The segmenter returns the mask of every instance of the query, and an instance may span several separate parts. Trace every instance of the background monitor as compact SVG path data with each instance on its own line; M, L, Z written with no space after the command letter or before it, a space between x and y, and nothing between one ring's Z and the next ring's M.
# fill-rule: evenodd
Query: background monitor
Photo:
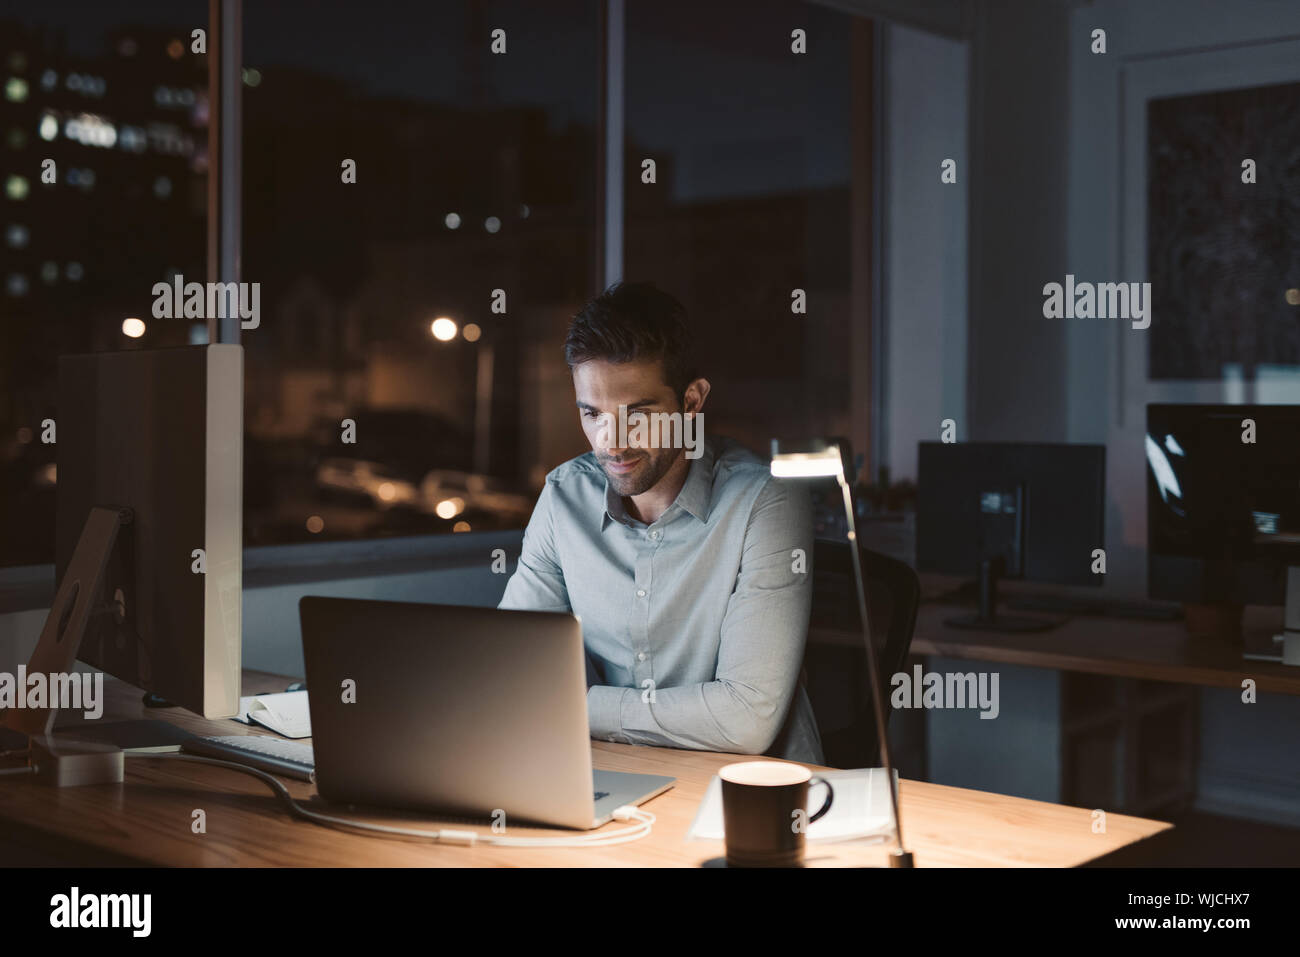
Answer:
M1147 408L1146 455L1148 500L1148 588L1150 597L1184 602L1277 605L1284 604L1288 567L1300 567L1300 406L1150 404Z
M1105 447L1100 445L980 442L920 442L917 514L917 564L924 571L980 577L980 614L969 619L953 619L952 625L1029 631L1055 624L1041 619L1012 619L997 616L996 582L1002 577L1068 585L1100 585L1105 575L1094 573L1094 550L1103 547L1105 507Z
M92 507L130 509L131 521L119 530L96 605L102 610L89 620L77 656L81 661L208 718L230 717L237 713L241 679L242 480L243 352L238 345L214 345L60 357L57 420L56 580L61 587Z

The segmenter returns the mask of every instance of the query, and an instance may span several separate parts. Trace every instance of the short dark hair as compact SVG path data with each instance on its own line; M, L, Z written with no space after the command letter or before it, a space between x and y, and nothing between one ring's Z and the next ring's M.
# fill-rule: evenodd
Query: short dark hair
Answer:
M570 323L564 346L565 360L571 372L576 365L595 359L624 363L639 360L662 360L666 382L680 399L684 396L687 386L698 377L693 343L684 308L678 300L649 282L617 282L587 303Z

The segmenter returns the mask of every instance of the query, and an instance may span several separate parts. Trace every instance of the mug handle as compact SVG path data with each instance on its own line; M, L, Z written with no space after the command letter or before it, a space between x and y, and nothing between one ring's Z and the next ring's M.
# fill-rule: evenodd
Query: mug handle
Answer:
M831 808L834 796L832 787L828 781L822 777L814 776L809 781L809 786L810 790L815 784L821 784L825 786L827 791L827 795L824 803L820 809L814 814L809 817L808 822L810 824L822 818Z

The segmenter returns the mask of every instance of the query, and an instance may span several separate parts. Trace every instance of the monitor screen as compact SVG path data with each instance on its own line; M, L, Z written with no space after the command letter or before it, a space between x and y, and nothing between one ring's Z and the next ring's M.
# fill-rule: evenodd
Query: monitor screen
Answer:
M1149 404L1144 452L1147 465L1149 594L1154 598L1192 602L1227 602L1247 604L1279 604L1283 602L1286 566L1300 564L1300 406L1192 405Z
M954 443L920 442L917 520L917 559L920 570L974 576L982 560L1002 558L1002 577L1069 585L1101 585L1104 575L1094 573L1094 550L1103 547L1105 496L1105 446L1081 444L966 442Z

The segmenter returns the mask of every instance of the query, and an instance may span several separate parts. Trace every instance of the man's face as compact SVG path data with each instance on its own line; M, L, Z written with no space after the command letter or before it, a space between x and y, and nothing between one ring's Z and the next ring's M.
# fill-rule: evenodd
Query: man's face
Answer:
M611 486L621 496L637 496L653 488L669 470L683 450L669 447L662 440L656 449L651 441L633 444L651 431L648 421L645 429L636 429L638 413L650 417L654 412L669 413L682 411L681 403L664 381L662 361L656 360L616 363L594 359L579 364L572 369L576 398L584 431ZM619 447L618 419L620 406L626 406L627 447Z

